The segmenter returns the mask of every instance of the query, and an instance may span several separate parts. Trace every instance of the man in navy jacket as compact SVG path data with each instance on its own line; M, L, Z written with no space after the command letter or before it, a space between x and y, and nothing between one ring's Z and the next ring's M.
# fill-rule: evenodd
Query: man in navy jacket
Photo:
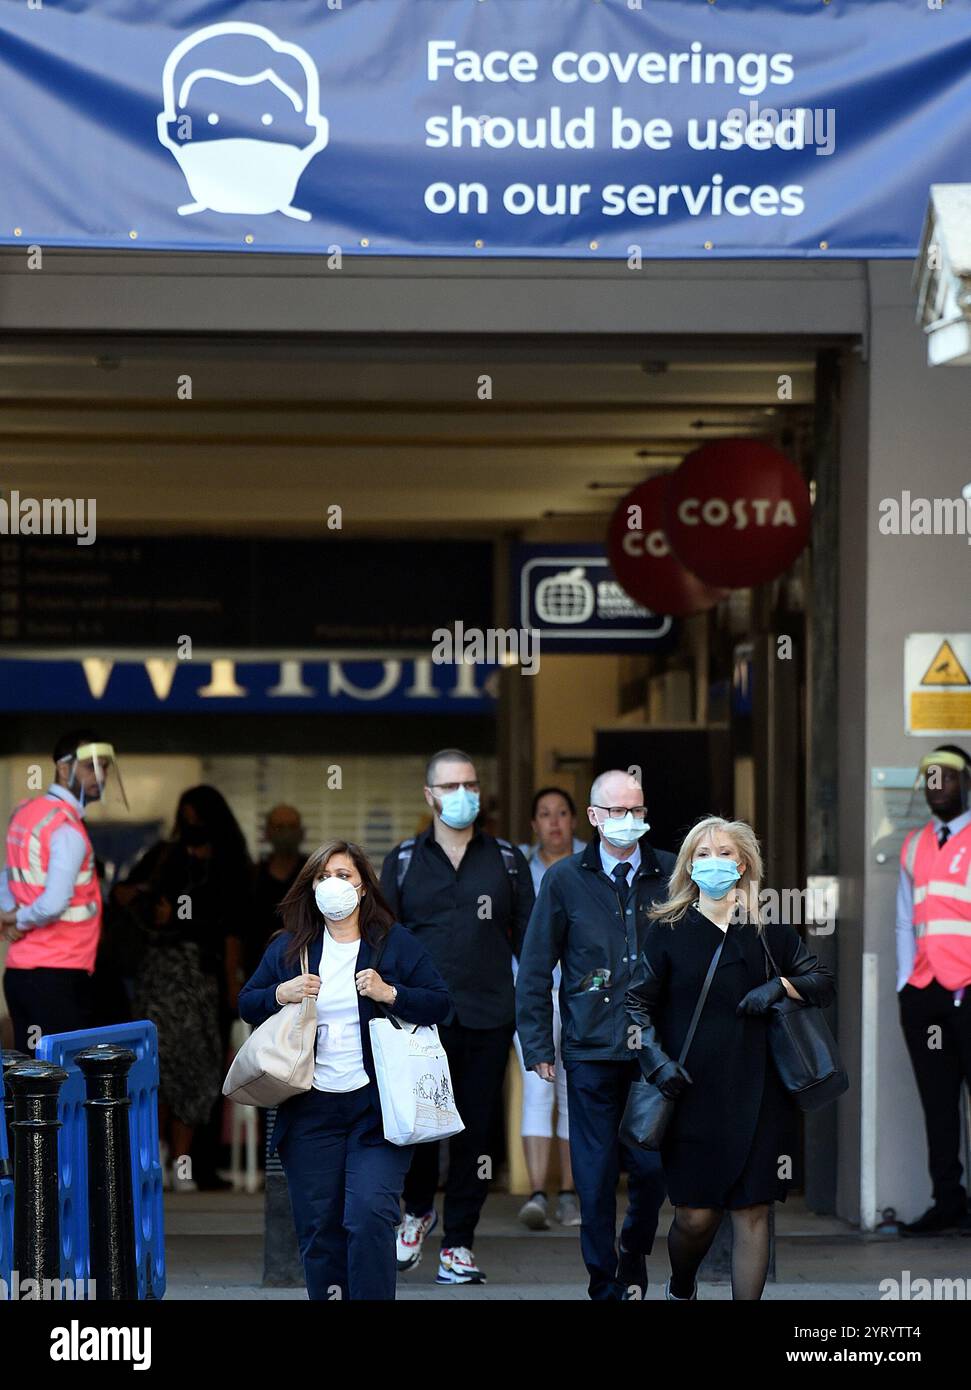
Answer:
M550 1083L555 1079L551 987L553 968L561 963L562 1054L567 1073L571 1160L582 1216L581 1245L588 1272L590 1297L599 1301L642 1297L647 1285L646 1258L650 1252L665 1191L659 1155L619 1144L618 1133L630 1086L640 1072L630 1041L624 999L643 945L651 905L664 898L675 856L652 848L643 838L648 827L642 785L625 771L601 773L592 786L588 818L599 834L582 852L553 865L544 876L525 936L517 982L517 1027L526 1065ZM622 1149L629 1178L629 1205L618 1254L616 1238L616 1193Z

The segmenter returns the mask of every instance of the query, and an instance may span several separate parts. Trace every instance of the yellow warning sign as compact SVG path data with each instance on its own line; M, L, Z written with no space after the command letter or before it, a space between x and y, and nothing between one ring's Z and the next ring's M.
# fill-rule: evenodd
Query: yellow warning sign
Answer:
M955 653L949 641L944 638L919 684L923 686L971 686L971 680Z
M908 731L916 734L971 730L971 693L949 694L942 692L912 692L910 706L910 727Z

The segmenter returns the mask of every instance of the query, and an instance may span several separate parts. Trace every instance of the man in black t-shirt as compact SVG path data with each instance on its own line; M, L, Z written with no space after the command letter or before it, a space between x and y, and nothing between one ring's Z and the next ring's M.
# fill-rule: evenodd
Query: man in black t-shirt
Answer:
M456 1104L466 1130L451 1139L438 1284L478 1284L486 1281L472 1254L474 1233L492 1174L491 1139L493 1118L501 1095L516 1017L511 959L518 956L535 895L527 862L517 847L474 828L480 809L480 788L474 764L460 749L445 749L433 756L426 770L425 800L434 813L430 828L398 846L385 859L380 882L400 921L418 936L447 983L453 1003L452 1013L438 1031L448 1056ZM417 1145L404 1189L406 1214L398 1233L398 1267L401 1272L418 1267L425 1239L438 1221L433 1202L438 1183L438 1144Z

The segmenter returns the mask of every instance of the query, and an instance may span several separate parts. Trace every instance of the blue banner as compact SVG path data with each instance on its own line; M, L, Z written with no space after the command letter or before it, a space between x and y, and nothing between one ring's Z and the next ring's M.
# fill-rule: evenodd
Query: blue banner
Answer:
M496 706L497 667L484 664L438 664L429 658L344 660L254 658L250 653L237 659L182 661L164 655L144 659L89 656L70 659L0 659L0 710L36 713L42 711L153 713L269 713L494 714Z
M0 241L41 249L50 246L313 252L338 272L345 254L622 257L635 268L647 257L912 257L916 251L930 183L971 181L971 0L600 0L93 0L0 0Z

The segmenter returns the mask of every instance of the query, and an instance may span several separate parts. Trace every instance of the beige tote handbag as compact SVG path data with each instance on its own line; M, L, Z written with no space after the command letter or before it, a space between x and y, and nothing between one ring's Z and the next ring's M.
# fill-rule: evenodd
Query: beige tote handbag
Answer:
M317 1022L315 998L307 995L300 1004L286 1004L253 1031L235 1056L222 1087L222 1094L238 1104L265 1107L276 1106L296 1095L310 1090L314 1071ZM301 974L308 973L307 951L303 948L300 958Z

